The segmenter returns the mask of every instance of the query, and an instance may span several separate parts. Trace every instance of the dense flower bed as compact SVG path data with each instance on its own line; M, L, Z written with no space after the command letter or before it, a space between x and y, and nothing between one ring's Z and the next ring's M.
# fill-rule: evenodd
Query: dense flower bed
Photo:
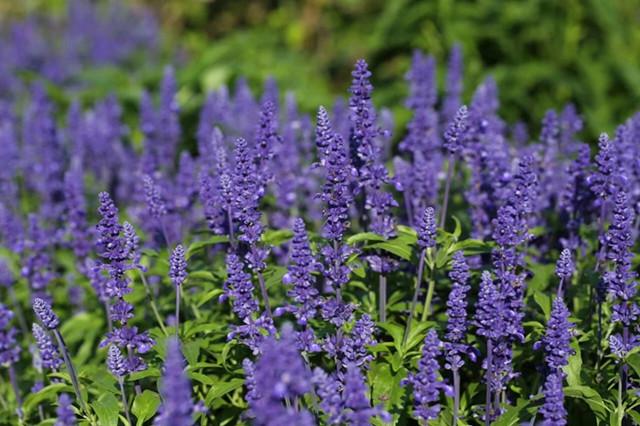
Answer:
M443 92L438 90L434 59L416 51L407 77L412 119L400 135L393 135L393 116L372 104L371 72L365 60L356 61L347 100L319 108L315 120L299 110L293 94L283 96L273 79L256 99L243 79L210 93L200 111L196 153L185 150L174 70L167 66L159 93L142 94L136 128L125 126L119 101L113 96L91 105L72 104L60 121L61 111L38 82L18 94L29 101L0 103L0 285L0 362L9 380L2 383L2 418L11 424L181 425L200 424L310 425L427 424L621 424L640 421L640 329L634 248L640 221L640 115L623 122L612 138L602 133L595 153L579 136L583 121L573 105L546 112L538 137L531 137L522 125L511 126L498 116L498 88L489 76L466 104L462 97L462 51L452 48Z

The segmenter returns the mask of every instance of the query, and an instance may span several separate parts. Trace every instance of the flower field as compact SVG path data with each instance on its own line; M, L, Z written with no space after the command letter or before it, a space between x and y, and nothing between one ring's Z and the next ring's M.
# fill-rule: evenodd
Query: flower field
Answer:
M640 424L640 298L638 294L636 243L640 229L640 114L620 118L614 133L586 139L580 105L555 105L535 127L501 118L499 87L490 75L473 88L464 79L465 59L462 45L452 44L442 68L429 53L415 50L406 73L395 76L409 93L402 105L379 105L373 101L375 68L357 58L342 96L309 112L301 106L305 93L290 92L286 80L265 79L258 90L240 77L199 97L184 96L180 78L185 59L164 61L159 24L148 11L119 4L105 11L81 0L72 1L65 21L26 19L1 32L0 59L0 425L180 426L185 425L621 425ZM92 68L139 71L136 60L162 71L160 79L126 95L92 92ZM409 119L398 126L393 112L400 108Z

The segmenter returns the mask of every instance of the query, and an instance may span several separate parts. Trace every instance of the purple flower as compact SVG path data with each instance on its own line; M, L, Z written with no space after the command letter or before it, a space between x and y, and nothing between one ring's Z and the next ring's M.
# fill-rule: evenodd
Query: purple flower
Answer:
M44 327L50 330L53 330L57 328L59 324L59 319L55 313L52 309L50 304L44 300L39 298L35 298L33 302L33 308L34 312Z
M150 337L147 331L143 332L139 332L137 327L124 326L120 328L116 328L111 332L107 334L98 347L104 347L108 345L116 345L120 348L125 349L127 353L130 353L127 358L127 372L130 373L138 371L142 371L146 369L146 365L141 357L133 353L143 354L149 351L155 345L155 341Z
M564 407L564 400L563 383L564 373L557 371L556 372L549 374L546 379L543 391L544 399L544 403L539 411L543 418L542 425L547 426L563 426L567 424L566 418L568 413Z
M174 337L169 337L167 343L162 384L160 388L160 393L162 397L162 404L159 410L161 414L154 420L154 425L159 426L189 426L193 425L194 404L192 397L192 389L190 381L184 370L185 361L180 348L180 343L178 339Z
M122 262L128 257L128 253L126 241L120 235L123 229L119 223L118 210L108 193L102 191L99 195L99 201L100 205L98 211L101 217L100 221L97 225L98 234L98 238L96 243L98 255L112 262Z
M325 167L325 181L322 192L318 195L325 203L323 214L325 220L322 231L324 237L331 240L341 240L349 226L349 210L353 202L353 196L350 186L350 166L345 144L341 136L334 134L329 144Z
M598 147L599 145L599 152L595 157L595 161L597 169L589 178L588 182L591 188L602 204L606 203L611 200L621 182L619 176L617 175L618 161L616 150L613 144L606 133L602 133L599 138Z
M55 276L51 257L49 253L51 240L54 239L52 235L41 227L39 215L33 214L29 214L28 219L28 239L24 242L24 246L27 250L21 271L21 275L26 278L32 290L32 296L48 299L47 288Z
M315 318L317 307L321 302L317 289L315 287L316 280L314 273L320 272L321 266L316 260L311 250L308 237L303 219L297 218L294 222L294 236L291 243L290 264L288 271L283 277L283 283L293 287L288 291L288 295L295 301L295 305L290 306L286 309L294 314L299 324L306 325L310 319Z
M90 252L91 236L88 229L86 205L84 195L83 177L81 171L72 169L65 176L65 197L68 232L71 239L71 245L77 260L78 264L82 265L85 259Z
M232 181L236 193L233 206L234 219L238 220L241 233L239 240L245 242L249 247L249 252L246 256L250 267L255 270L262 271L266 265L264 263L269 251L258 245L263 232L263 226L261 222L261 214L259 210L259 204L264 193L266 182L259 181L259 171L256 165L256 156L243 138L237 138L235 149L235 167Z
M422 250L435 247L436 243L436 236L437 228L435 218L435 210L431 207L425 208L418 224L418 239L417 244Z
M403 193L405 206L410 225L417 219L426 205L435 201L438 190L438 182L436 170L440 170L442 160L439 131L438 114L435 110L435 105L437 100L436 65L432 56L426 57L416 49L414 53L411 68L406 77L410 86L406 106L413 110L413 116L407 127L407 136L399 143L399 149L410 154L411 158L408 163L396 156L394 165L395 173L394 182L397 189Z
M170 260L169 276L173 284L177 287L181 286L185 280L187 276L187 265L185 257L185 252L184 247L180 244L178 244L173 251L171 255Z
M313 418L305 409L299 411L284 405L285 400L291 401L297 398L301 398L312 389L312 374L296 347L295 342L295 334L290 326L284 325L281 340L276 340L273 336L264 340L260 347L261 354L255 364L245 363L245 373L251 375L246 379L249 386L248 400L250 409L249 413L253 418L253 424L271 426L280 424L315 425Z
M38 325L34 323L32 329L33 334L39 353L42 367L55 371L59 369L63 362L63 361L60 357L57 346L53 342L48 332Z
M444 134L444 148L452 155L460 152L464 148L463 143L467 127L468 111L467 106L463 105L457 111L453 120L449 124Z
M351 127L350 144L352 155L352 161L358 173L358 177L361 185L364 185L371 177L370 167L375 163L378 153L378 148L374 142L379 130L375 127L375 113L371 99L371 95L373 88L369 80L371 73L365 60L359 58L352 73L353 78L350 90L351 95L349 101Z
M324 259L324 273L326 280L326 284L329 289L334 291L340 288L349 282L351 270L346 263L349 258L354 252L352 248L340 242L335 242L334 245L326 245L320 250Z
M276 105L271 101L266 101L262 106L259 117L258 125L255 134L255 154L258 171L260 178L264 184L272 179L273 175L271 162L278 144L282 143L282 139L278 134L278 129Z
M391 422L391 416L381 407L372 407L368 395L368 388L366 384L365 379L359 367L352 363L346 364L346 372L344 378L344 388L343 392L344 408L343 417L347 424L354 426L367 426L371 424L371 418L378 417L384 422Z
M157 220L160 220L167 215L167 206L165 201L161 195L158 187L150 175L144 175L143 180L147 209L150 215Z
M14 276L12 271L7 263L4 259L0 259L0 286L8 288L12 287L15 282Z
M445 385L438 377L440 365L437 359L441 351L441 343L435 330L430 330L425 337L422 355L418 364L418 373L408 373L407 378L403 380L403 384L409 384L413 387L414 405L414 417L419 420L427 421L438 417L441 408L438 402L440 398L440 392L446 389Z
M17 330L10 325L14 315L13 312L4 305L0 303L0 366L6 366L18 362L21 350L16 340Z
M322 106L320 106L317 113L317 122L315 136L315 142L320 166L325 166L326 158L329 154L331 147L334 142L334 133L327 110Z
M339 344L340 353L339 355L342 359L344 365L351 364L364 369L368 368L368 364L374 357L368 351L368 347L377 344L374 335L376 327L369 314L363 314L355 323L350 333L342 338Z
M61 393L58 398L58 407L56 408L56 412L57 418L54 426L76 426L76 417L72 405L71 399L67 393Z
M160 107L157 116L158 123L157 125L158 131L156 135L157 141L158 159L161 165L170 168L173 166L175 155L180 139L179 105L176 98L177 88L174 71L171 66L167 66L164 71L164 74L160 90Z
M130 223L125 221L122 226L126 246L126 250L130 259L135 267L144 270L144 267L140 264L140 260L141 256L139 250L139 238L134 227Z
M451 50L449 59L445 89L445 96L442 108L442 122L447 123L452 120L461 103L461 98L463 86L463 63L462 50L460 44L455 44Z
M128 364L121 351L116 345L110 345L109 348L106 362L108 370L117 378L119 379L127 375L128 371Z
M575 266L573 262L571 251L568 249L563 249L557 262L556 267L556 275L562 280L569 282L575 271Z
M589 184L591 164L590 157L591 153L589 145L585 144L579 144L576 148L577 154L575 159L567 168L567 180L562 191L559 195L559 205L569 216L567 227L570 234L567 248L576 249L580 246L579 227L593 213L594 195Z
M447 364L444 366L449 369L459 369L465 364L460 355L468 352L468 346L465 342L466 333L468 324L467 317L467 294L471 287L467 283L470 275L468 266L461 251L456 251L453 256L452 265L449 276L452 281L452 287L447 302L447 332L445 336L445 349Z
M243 320L250 317L259 310L257 301L253 294L254 287L251 279L251 275L245 271L243 262L235 253L228 253L226 258L227 272L227 279L224 284L224 293L220 298L220 302L231 298L233 310L239 318Z
M478 299L476 306L475 321L477 328L477 334L489 338L496 338L500 337L500 319L501 315L499 315L500 308L499 304L500 298L497 288L491 276L490 272L484 270L482 277Z
M558 297L554 300L550 318L547 324L546 333L537 346L542 346L545 354L545 363L550 375L560 370L568 364L568 358L574 352L570 347L570 342L572 335L572 329L574 325L569 321L569 311L561 297Z
M312 380L319 399L319 405L322 410L328 417L328 424L332 425L339 424L342 418L343 405L343 401L341 393L341 389L342 385L339 379L333 374L328 374L320 368L315 368Z

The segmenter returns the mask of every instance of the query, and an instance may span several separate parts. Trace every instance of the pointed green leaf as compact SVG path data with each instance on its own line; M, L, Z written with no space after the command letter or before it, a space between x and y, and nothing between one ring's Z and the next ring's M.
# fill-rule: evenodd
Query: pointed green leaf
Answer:
M160 398L157 393L149 390L144 390L140 395L136 396L132 406L132 413L137 419L136 426L142 426L146 420L151 419L155 414L160 404Z

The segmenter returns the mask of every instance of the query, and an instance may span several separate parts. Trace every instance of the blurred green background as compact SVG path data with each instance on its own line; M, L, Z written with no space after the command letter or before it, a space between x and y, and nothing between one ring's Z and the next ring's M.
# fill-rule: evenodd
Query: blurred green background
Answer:
M346 95L352 63L361 56L368 60L374 73L375 102L393 109L401 126L408 116L401 106L406 93L404 78L413 48L419 48L435 56L442 72L451 44L461 42L465 57L465 99L469 99L474 87L489 73L497 80L502 102L501 113L509 123L520 119L530 124L532 135L537 135L540 120L546 109L574 101L587 120L585 138L592 140L602 130L610 131L635 111L640 103L640 0L566 0L512 1L490 0L465 1L443 0L306 0L296 1L226 0L137 0L128 3L148 6L156 12L164 30L164 61L185 59L179 70L182 100L195 110L203 92L244 75L257 90L266 76L274 76L281 88L294 91L305 109L314 110L318 104L330 103L333 96ZM8 19L36 10L62 15L65 7L64 0L0 0L0 15Z

